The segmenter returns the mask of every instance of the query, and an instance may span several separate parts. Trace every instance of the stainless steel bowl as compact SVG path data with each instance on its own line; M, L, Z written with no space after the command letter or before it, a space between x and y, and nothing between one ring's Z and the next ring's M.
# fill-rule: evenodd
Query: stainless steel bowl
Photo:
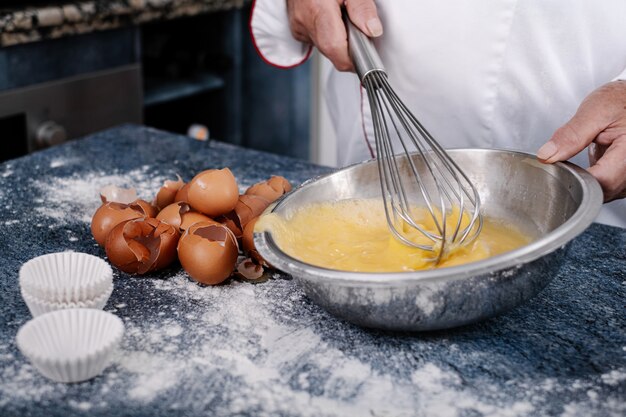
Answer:
M479 189L484 215L509 221L536 238L532 243L514 251L466 265L425 271L390 273L356 273L327 269L304 263L285 254L276 244L268 232L255 234L255 243L258 251L268 262L296 278L312 300L336 316L362 326L392 330L433 330L463 325L497 315L518 305L535 295L548 284L560 268L569 242L588 227L597 215L602 203L602 191L596 180L584 170L570 163L542 164L533 155L502 150L459 149L448 151ZM368 198L381 197L375 161L367 161L307 182L282 199L271 211L284 215L304 204L353 198ZM413 159L419 165L420 157L414 154Z

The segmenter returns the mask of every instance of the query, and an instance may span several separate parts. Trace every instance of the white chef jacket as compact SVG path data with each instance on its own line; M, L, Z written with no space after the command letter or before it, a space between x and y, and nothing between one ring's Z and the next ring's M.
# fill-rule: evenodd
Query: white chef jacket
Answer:
M480 0L378 0L376 4L385 34L376 40L376 46L386 67L389 81L400 97L430 132L446 148L467 147L512 149L533 153L550 138L555 130L569 120L585 97L598 86L615 79L626 79L626 0ZM327 102L339 142L339 163L343 165L371 158L374 141L369 105L356 75L333 70L328 77L325 88ZM252 36L258 51L266 62L282 68L297 66L308 58L312 48L293 39L289 27L285 0L255 0L250 23ZM626 200L605 204L597 221L626 228ZM588 167L587 152L582 152L571 160L582 167Z

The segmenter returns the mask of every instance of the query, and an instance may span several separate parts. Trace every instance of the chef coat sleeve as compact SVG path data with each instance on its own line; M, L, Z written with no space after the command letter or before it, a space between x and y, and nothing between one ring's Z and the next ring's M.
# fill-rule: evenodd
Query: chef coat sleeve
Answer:
M298 66L307 60L311 53L312 46L300 42L294 39L290 30L286 0L254 0L249 23L252 40L258 53L265 62L279 68L290 68Z

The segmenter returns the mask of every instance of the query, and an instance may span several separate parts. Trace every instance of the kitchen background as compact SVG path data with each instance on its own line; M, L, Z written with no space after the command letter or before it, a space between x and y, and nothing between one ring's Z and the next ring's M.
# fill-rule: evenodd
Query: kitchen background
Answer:
M207 127L211 138L329 165L335 165L335 147L327 113L318 87L330 64L318 56L296 69L282 70L267 65L257 55L249 34L248 22L252 0L181 0L3 1L0 6L0 161L16 157L122 123L140 123L160 129L187 134L192 123Z

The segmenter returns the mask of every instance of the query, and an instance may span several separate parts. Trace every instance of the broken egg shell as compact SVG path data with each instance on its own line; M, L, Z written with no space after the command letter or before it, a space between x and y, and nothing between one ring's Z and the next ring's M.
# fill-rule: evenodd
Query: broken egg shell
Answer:
M213 169L204 171L198 174L189 182L188 197L188 203L195 209L211 217L219 216L227 213L234 209L239 199L239 193L236 180L229 168L222 169Z
M268 279L263 279L264 271L263 267L257 262L253 259L249 258L246 258L239 262L236 269L238 275L245 280L249 282L263 282Z
M202 221L213 221L209 217L194 210L191 207L188 203L182 202L177 202L169 205L160 211L156 218L177 228L181 231L185 230L195 223Z
M158 214L158 210L156 207L144 200L139 199L130 204L133 205L139 205L143 210L146 215L146 217L150 217L154 218Z
M242 238L242 245L244 254L248 253L248 252L256 250L254 243L254 227L257 221L258 221L258 217L248 222L243 231Z
M267 184L272 187L275 191L283 193L281 195L289 192L292 190L292 186L287 179L281 176L272 176L268 181L267 179Z
M240 216L242 225L244 227L252 220L256 218L270 205L270 201L260 196L254 195L241 195L239 203L247 208Z
M266 199L271 202L272 202L279 198L282 194L277 192L265 182L260 183L250 186L245 192L246 195L256 195Z
M136 274L142 274L164 268L175 260L177 253L176 249L180 234L175 227L153 218L143 218L130 220L117 225L111 232L106 241L105 248L107 256L112 264L124 272Z
M188 198L189 183L186 183L177 191L175 197L174 202L184 202L189 203Z
M140 204L138 202L143 200L138 200L137 203L127 204L112 202L106 203L99 207L92 218L91 225L91 231L96 241L100 246L104 246L107 236L113 228L122 222L137 218L149 217L152 212L149 208L151 207L148 203Z
M236 238L228 228L221 224L214 222L201 222L193 225L185 231L178 243L178 256L181 264L185 270L194 280L203 284L214 285L221 283L231 275L235 268L239 250Z
M259 264L266 267L272 267L264 258L263 259L256 249L254 242L254 229L255 225L259 218L257 217L248 222L248 223L244 229L241 240L242 242L243 253L247 256L255 260Z
M134 188L124 188L113 185L109 185L104 187L100 191L100 197L103 204L109 202L115 202L125 204L130 204L138 199L136 189Z
M245 192L246 195L256 195L264 198L270 202L270 203L275 201L287 192L291 191L292 187L290 183L282 176L272 176L269 180L260 182L249 187Z
M177 176L179 180L175 181L171 180L166 180L163 185L158 192L152 204L160 210L171 204L175 202L176 195L179 191L185 184L180 176Z
M250 220L257 217L269 206L270 202L262 197L255 195L240 195L234 210L215 219L217 221L225 225L234 233L237 238L242 238L243 230Z

